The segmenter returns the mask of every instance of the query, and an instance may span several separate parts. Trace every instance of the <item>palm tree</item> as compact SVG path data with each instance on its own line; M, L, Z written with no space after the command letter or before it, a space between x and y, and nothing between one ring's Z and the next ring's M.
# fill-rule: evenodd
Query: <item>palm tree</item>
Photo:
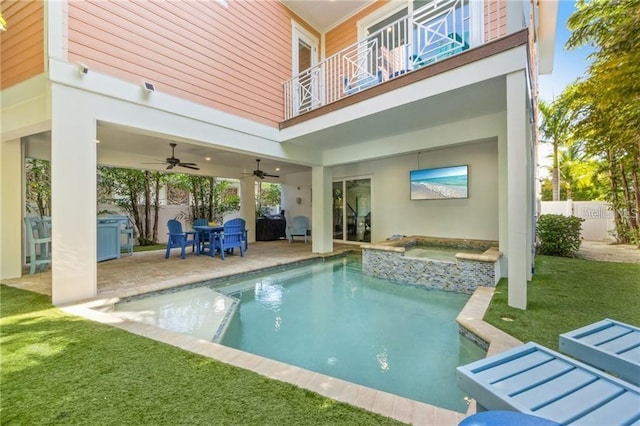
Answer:
M544 142L548 142L553 143L552 186L553 184L552 201L559 201L560 197L560 188L559 183L560 179L559 172L559 162L558 149L560 145L564 145L568 137L568 132L570 121L569 109L563 102L557 101L550 103L540 100L539 105L539 109L542 116L541 124L539 129Z

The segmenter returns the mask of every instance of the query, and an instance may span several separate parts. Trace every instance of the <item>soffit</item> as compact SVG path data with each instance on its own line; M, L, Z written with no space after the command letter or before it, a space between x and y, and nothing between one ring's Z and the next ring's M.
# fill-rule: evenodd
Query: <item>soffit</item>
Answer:
M309 167L290 163L249 152L232 151L210 145L187 140L177 140L164 135L104 122L98 122L96 138L100 141L97 147L97 160L100 165L160 171L166 170L166 164L162 164L166 158L171 156L170 142L176 142L175 157L184 162L192 162L197 164L200 170L196 171L176 166L172 172L213 176L222 178L239 179L256 169L256 158L260 159L260 170L283 177L289 174L310 171ZM26 151L26 156L41 159L51 159L51 132L47 131L24 138ZM281 182L283 179L266 179L266 181Z
M376 1L374 0L280 0L284 5L320 32L325 33L349 17Z
M505 80L502 76L409 103L400 104L392 108L335 125L316 132L310 133L289 139L286 143L319 148L323 150L328 150L416 131L471 118L490 114L506 110L506 87ZM375 98L364 102L377 102Z

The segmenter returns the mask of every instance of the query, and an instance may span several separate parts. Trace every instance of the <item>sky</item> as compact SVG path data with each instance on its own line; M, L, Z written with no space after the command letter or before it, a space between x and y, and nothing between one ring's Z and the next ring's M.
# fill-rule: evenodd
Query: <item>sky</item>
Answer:
M575 81L578 77L583 76L588 65L587 56L594 50L589 47L583 47L569 51L565 50L565 45L570 35L570 32L566 25L567 20L575 9L575 4L574 0L559 0L557 29L556 32L556 41L554 55L554 66L552 74L548 75L540 75L539 80L539 93L542 100L551 101L561 93L567 85Z
M584 76L589 63L587 56L594 50L589 47L583 47L569 51L565 49L565 45L570 35L570 32L566 24L568 18L575 10L575 0L559 0L558 17L556 35L556 41L554 55L554 63L553 72L549 75L539 75L539 95L541 99L550 102L556 97L560 95L566 86L573 82L579 77ZM550 144L538 144L539 152L538 161L540 165L538 169L538 173L540 177L545 177L549 175L548 167L552 162L549 157L552 152L552 148Z

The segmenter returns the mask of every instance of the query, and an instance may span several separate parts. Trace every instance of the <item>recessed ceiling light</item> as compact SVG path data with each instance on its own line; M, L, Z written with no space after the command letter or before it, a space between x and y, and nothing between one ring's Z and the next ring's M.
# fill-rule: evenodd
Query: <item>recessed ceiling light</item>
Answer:
M280 171L280 168L278 167L277 166L275 170L277 171Z
M211 159L211 157L205 157L206 162L207 161L210 161Z
M100 142L100 140L96 139L95 142L97 144L101 143Z

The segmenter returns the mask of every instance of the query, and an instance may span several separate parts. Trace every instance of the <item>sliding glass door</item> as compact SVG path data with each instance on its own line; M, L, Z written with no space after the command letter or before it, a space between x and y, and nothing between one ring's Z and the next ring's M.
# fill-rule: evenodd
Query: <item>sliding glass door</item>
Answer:
M365 242L371 242L371 179L365 177L364 179L342 180L333 183L333 227L335 240Z

